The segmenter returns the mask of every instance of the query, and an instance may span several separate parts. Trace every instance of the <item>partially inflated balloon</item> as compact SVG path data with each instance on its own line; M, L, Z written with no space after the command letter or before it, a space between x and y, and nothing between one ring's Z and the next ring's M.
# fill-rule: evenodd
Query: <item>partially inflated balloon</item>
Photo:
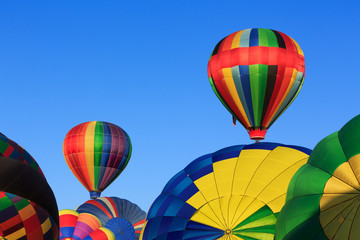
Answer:
M256 143L258 144L232 146L201 157L192 162L169 181L152 205L147 215L146 222L140 238L144 240L161 240L165 239L180 240L221 239L225 240L236 239L274 239L276 217L285 202L285 197L288 184L294 173L307 161L310 150L305 148L272 143Z
M117 240L130 240L139 239L139 236L145 221L146 213L139 207L135 204L125 199L121 199L116 197L104 197L93 200L90 200L79 206L76 210L81 213L88 213L92 214L98 218L104 227L110 230L114 233Z
M41 170L36 162L27 151L26 151L15 142L0 134L0 236L7 238L5 239L50 240L58 238L58 225L59 221L57 203L54 195Z
M100 221L94 216L90 214L86 213L79 213L75 211L71 210L62 210L59 212L60 222L60 240L115 240L115 237L111 231L107 229L102 227Z
M71 129L66 136L63 145L63 152L66 162L73 173L77 178L90 193L91 198L95 198L100 197L101 192L115 180L127 165L131 155L131 143L128 134L121 128L111 123L97 121L93 121L80 124Z
M291 103L299 92L303 82L305 73L304 56L302 51L299 46L293 39L281 32L268 29L254 28L236 32L226 37L217 44L211 55L208 65L208 76L213 89L218 98L233 116L233 120L238 120L248 131L251 139L264 139L266 131Z
M47 211L37 204L32 201L10 193L2 191L0 191L0 236L4 236L8 239L47 240L52 240L57 238L58 234L58 228L52 216Z
M300 168L291 181L289 186L286 203L280 214L276 229L276 240L299 240L305 239L309 240L322 239L339 239L356 240L360 239L360 126L360 114L351 120L338 131L326 137L318 143L311 154L307 164Z

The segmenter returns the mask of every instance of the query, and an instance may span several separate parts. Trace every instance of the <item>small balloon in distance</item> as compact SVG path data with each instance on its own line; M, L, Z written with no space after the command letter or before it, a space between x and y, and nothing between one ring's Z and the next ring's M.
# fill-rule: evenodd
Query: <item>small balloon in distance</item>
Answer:
M121 128L111 123L99 121L93 121L80 124L74 127L66 134L63 145L63 153L67 164L73 173L80 182L89 192L91 198L98 198L101 194L121 173L127 165L131 156L132 147L129 135Z

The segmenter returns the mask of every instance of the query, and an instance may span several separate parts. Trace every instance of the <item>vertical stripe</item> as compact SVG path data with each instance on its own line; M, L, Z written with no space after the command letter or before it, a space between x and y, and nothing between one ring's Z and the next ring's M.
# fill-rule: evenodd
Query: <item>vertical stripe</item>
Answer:
M258 30L257 28L253 28L253 30L252 28L250 32L249 47L255 46L259 46L259 39Z
M267 127L262 123L264 123L264 119L266 114L269 110L269 105L270 101L273 91L275 84L277 72L277 66L271 65L269 65L268 68L268 73L267 77L266 90L265 92L264 103L261 118L261 123L263 127Z
M95 127L94 138L94 189L98 189L98 184L100 172L101 162L103 146L103 126L102 122L96 121Z
M239 47L240 41L241 36L244 30L240 30L242 31L238 31L234 37L234 38L232 42L231 49L234 49Z
M278 65L276 79L269 105L268 110L265 115L263 123L264 127L268 128L268 123L269 123L274 113L278 99L280 95L280 90L284 76L285 69L283 65Z
M273 119L277 119L289 103L287 103L282 107L283 104L290 90L289 86L292 86L293 79L295 78L294 72L294 68L291 66L295 66L299 62L298 57L296 45L293 42L288 36L282 33L277 33L282 37L286 50L286 59L282 66L286 66L284 74L282 78L281 86L279 90L277 99L272 109L272 113L270 117L266 123L265 123L268 128Z
M254 115L252 106L253 106L251 95L250 74L249 76L249 66L244 65L240 65L242 66L239 66L242 88L244 91L244 97L246 101L246 105L249 106L250 106L249 113L250 114L248 117L250 121L250 122L254 123Z
M114 165L115 165L117 169L121 169L122 168L124 163L122 162L124 155L125 152L119 151L120 150L125 149L126 141L126 137L122 129L118 128L116 128L117 134L118 144L116 156Z
M110 211L109 213L110 213L112 217L110 218L114 218L117 217L115 209L113 203L112 205L112 200L106 197L104 198L102 198L101 201L107 206Z
M268 67L267 65L255 64L257 65L252 65L249 67L250 73L250 77L251 93L253 106L254 122L255 122L254 127L259 128L261 125L261 119L264 99L266 88L267 75Z
M89 175L90 180L90 184L89 185L91 189L91 190L95 189L94 180L94 153L93 155L94 149L94 139L96 122L94 121L93 121L89 123L86 130L85 139L85 149L86 163Z
M232 49L232 45L234 37L235 37L237 32L233 33L227 36L222 43L221 48L218 50L222 52L231 50Z
M227 104L224 100L224 98L223 98L215 84L214 84L212 76L211 78L210 76L209 80L212 88L215 94L226 109L234 116L236 115L232 110Z
M225 79L224 83L225 82L227 86L227 88L231 96L231 98L234 102L236 106L236 107L240 112L241 116L243 117L246 122L245 125L251 126L250 125L249 121L247 121L246 115L242 104L240 100L239 95L238 93L233 79L232 72L231 68L225 68L221 70L223 70L223 74Z
M276 35L275 35L274 31L273 31L269 29L264 29L266 33L268 41L268 47L279 47Z
M124 131L123 132L125 139L125 148L122 160L121 161L122 163L119 169L121 173L125 168L126 167L131 156L132 148L129 135Z
M217 55L218 52L221 45L225 38L224 38L219 42L218 43L215 47L210 57L216 55Z
M259 42L258 46L270 47L269 46L269 41L267 36L267 32L266 30L268 29L258 29L258 33L259 37L258 35Z
M282 48L286 49L286 46L283 38L278 31L273 30L274 34L275 34L277 39L279 49L280 48Z
M273 118L275 118L277 112L284 101L286 97L285 95L291 80L293 73L293 68L285 68L284 74L281 80L281 85L277 95L275 103L272 108L268 119L267 122L264 122L265 125L268 129L269 125L269 124Z
M248 29L244 30L240 38L239 48L240 47L249 47L249 42L251 29Z
M102 151L101 166L99 176L99 180L97 185L97 189L100 190L101 190L101 186L104 185L105 176L104 178L105 171L109 160L109 159L111 148L112 141L111 140L111 133L109 125L109 123L103 122L103 140Z
M270 121L269 126L270 127L276 120L287 108L292 102L293 101L300 90L303 82L303 78L304 74L301 72L297 72L295 68L294 71L296 74L295 80L286 98L278 112L272 120Z
M81 181L87 190L91 190L91 184L90 177L87 166L85 150L85 138L86 130L90 122L78 126L74 131L72 137L72 145L71 154L74 158L75 162L76 163L72 165L72 170L73 172L77 172L82 180L83 181ZM80 170L74 170L73 166L79 166Z
M249 127L254 125L251 118L250 117L250 111L246 101L245 96L244 90L242 86L240 74L239 66L235 66L231 68L231 69L233 77L233 81L234 81L239 98L245 112L244 119L249 123Z
M288 36L292 41L295 45L298 53L300 55L304 55L304 54L298 43L292 38L289 36Z
M231 97L231 95L227 86L225 78L224 73L221 69L219 72L219 81L215 84L217 84L217 89L220 91L221 95L228 106L229 108L233 110L234 114L233 116L235 116L240 119L238 120L246 127L244 128L248 128L248 126L246 126L246 122L243 121L243 118L239 109L235 107L237 106L236 105L234 101Z
M115 125L111 124L109 124L111 132L112 142L109 160L104 176L104 181L102 182L107 183L101 186L104 189L113 181L117 178L116 177L122 172L119 172L118 167L120 167L115 164L119 164L120 159L118 161L119 155L119 150L122 149L124 139L120 139L122 135L119 135L119 131L122 129L118 129ZM121 159L123 155L121 153Z

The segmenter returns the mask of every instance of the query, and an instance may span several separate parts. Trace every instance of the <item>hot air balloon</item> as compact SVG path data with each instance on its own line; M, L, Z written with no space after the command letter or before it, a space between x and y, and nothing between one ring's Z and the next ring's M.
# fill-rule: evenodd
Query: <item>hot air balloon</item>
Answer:
M90 214L86 213L79 213L73 210L62 210L59 212L60 222L60 240L74 240L72 239L81 240L115 240L115 236L111 231L107 229L102 227L100 221L94 216Z
M40 168L34 159L22 148L15 142L0 134L0 236L6 239L48 240L57 239L59 234L58 225L59 221L57 203L54 195Z
M20 161L28 165L29 165L45 177L43 173L37 163L34 159L28 152L15 142L5 136L4 134L0 133L0 156L2 156Z
M276 240L288 240L305 239L309 240L318 239L341 239L356 240L360 239L360 202L358 201L360 193L360 114L343 126L340 130L328 136L319 142L315 147L309 158L308 162L297 171L290 183L285 206L280 213L276 227Z
M66 136L63 145L63 152L66 162L73 173L82 184L90 193L90 198L95 198L100 197L101 192L115 180L127 165L130 158L132 149L130 139L127 133L119 127L111 123L97 121L93 121L80 124L71 129Z
M139 207L135 204L125 199L114 197L101 197L101 198L90 200L79 206L76 211L80 213L88 213L92 214L98 218L103 226L113 232L117 240L130 240L139 239L139 236L145 221L146 213Z
M249 145L238 145L222 149L214 153L205 155L192 162L169 181L151 206L147 214L145 225L139 239L146 240L157 240L170 239L174 240L221 239L273 239L274 237L277 214L285 203L285 196L288 184L294 173L307 161L311 150L305 148L274 143L257 143Z
M291 38L283 33L274 30L258 28L254 28L235 32L226 37L219 42L214 49L210 57L208 64L208 75L212 88L219 99L222 103L232 115L234 123L238 120L247 130L251 139L260 140L265 138L265 133L274 122L286 109L292 102L300 90L303 83L305 70L304 59L304 55L298 44Z

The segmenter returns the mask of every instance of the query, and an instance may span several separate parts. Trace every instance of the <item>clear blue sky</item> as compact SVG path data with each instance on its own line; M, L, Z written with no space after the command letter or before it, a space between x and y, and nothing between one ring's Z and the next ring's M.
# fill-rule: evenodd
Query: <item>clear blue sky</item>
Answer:
M170 178L197 157L231 145L252 143L240 123L233 128L231 117L212 91L207 76L207 61L217 42L232 32L253 27L269 28L281 31L295 39L304 51L306 70L303 88L293 103L271 128L267 135L267 141L298 145L313 148L319 140L339 129L350 119L360 113L359 74L360 60L359 1L206 1L186 0L182 1L44 0L31 1L3 0L0 4L0 58L1 106L0 131L29 151L42 168L56 196L59 209L74 208L88 199L88 193L68 169L62 154L62 144L67 131L81 122L97 120L111 122L123 128L130 135L133 145L133 154L127 167L121 175L103 192L102 196L116 196L130 200L146 211Z

